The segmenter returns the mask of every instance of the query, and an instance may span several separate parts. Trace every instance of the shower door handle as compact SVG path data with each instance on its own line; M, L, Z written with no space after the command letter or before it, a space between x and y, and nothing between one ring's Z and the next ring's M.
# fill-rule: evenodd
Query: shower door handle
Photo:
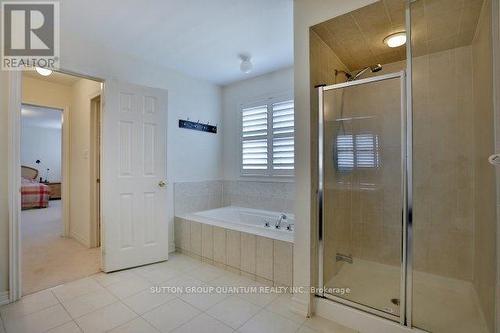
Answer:
M495 166L500 166L500 154L494 154L490 156L489 156L488 160L490 164L494 165Z

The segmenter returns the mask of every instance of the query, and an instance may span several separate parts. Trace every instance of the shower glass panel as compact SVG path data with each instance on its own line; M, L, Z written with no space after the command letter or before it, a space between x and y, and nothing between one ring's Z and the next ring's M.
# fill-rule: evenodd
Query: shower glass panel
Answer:
M323 108L322 127L323 141L322 173L322 224L323 270L322 275L325 295L357 307L374 309L380 315L399 321L402 278L402 206L403 202L402 161L402 114L404 79L402 71L380 76L381 80L370 78L321 88Z

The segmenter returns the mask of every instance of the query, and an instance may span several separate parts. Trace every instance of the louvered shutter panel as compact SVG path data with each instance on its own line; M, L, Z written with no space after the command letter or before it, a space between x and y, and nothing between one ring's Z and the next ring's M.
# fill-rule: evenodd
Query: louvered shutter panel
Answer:
M294 101L286 101L284 102L276 103L272 105L272 138L272 164L273 174L277 175L284 174L293 174L294 166Z
M267 173L268 165L268 114L267 105L260 106L242 109L242 172L250 174Z

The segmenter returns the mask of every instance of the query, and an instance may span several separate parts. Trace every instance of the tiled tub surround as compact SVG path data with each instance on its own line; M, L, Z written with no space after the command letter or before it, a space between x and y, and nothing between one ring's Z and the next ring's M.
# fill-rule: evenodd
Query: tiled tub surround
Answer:
M180 218L196 222L247 233L269 238L293 243L294 235L293 230L295 219L294 215L289 213L283 213L247 208L232 206L198 212L176 215ZM275 227L278 220L281 214L284 214L286 218L282 220L280 229Z
M239 181L223 181L223 206L236 206L275 211L294 212L295 182L274 182L252 181Z
M223 197L223 181L215 180L213 181L189 182L180 182L174 184L174 207L175 215L211 209L222 207Z
M235 223L231 224L226 221L213 219L194 214L175 216L175 244L178 251L234 272L251 277L258 281L272 285L291 286L293 282L293 245L291 232L285 231L267 230L262 226L263 232L267 232L268 236L262 236L262 232L256 231L258 227L248 227L252 233L235 230L240 227Z
M279 182L275 181L271 182L255 181L228 181L215 180L213 181L187 182L179 182L174 184L174 203L175 215L206 210L228 206L235 206L274 211L280 211L293 212L294 208L294 202L295 184L292 182Z

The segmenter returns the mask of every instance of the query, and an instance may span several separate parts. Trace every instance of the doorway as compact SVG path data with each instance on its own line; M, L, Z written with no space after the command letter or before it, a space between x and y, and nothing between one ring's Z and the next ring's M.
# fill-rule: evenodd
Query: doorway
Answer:
M98 178L100 155L100 107L101 83L93 80L63 73L54 72L49 76L42 76L35 72L26 72L22 74L21 95L22 104L21 113L21 202L22 210L20 216L21 262L21 274L22 296L88 276L99 272L101 260L99 228L99 186L91 186Z

